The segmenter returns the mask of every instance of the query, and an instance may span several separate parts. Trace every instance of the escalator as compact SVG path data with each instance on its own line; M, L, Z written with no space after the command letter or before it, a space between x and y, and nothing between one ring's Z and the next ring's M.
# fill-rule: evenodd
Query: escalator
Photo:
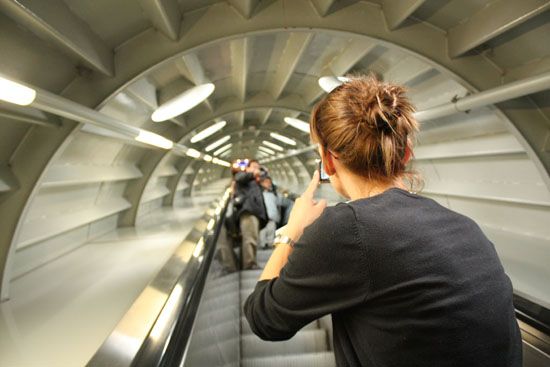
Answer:
M302 329L291 340L280 342L270 342L262 340L252 333L251 329L242 312L244 303L247 297L253 290L262 270L251 270L220 276L220 269L214 265L205 286L204 296L198 311L196 325L191 341L188 356L185 367L202 366L233 366L254 367L273 367L277 366L294 367L310 366L327 367L335 366L334 356L330 344L328 323L324 324L320 321L315 321ZM258 262L261 267L266 263L271 253L268 249L258 252L257 256ZM236 351L240 346L240 352Z
M331 367L336 366L332 345L332 327L329 315L306 326L288 341L276 342L263 341L252 333L242 311L245 300L252 291L262 270L250 270L226 274L223 269L217 252L218 240L225 237L223 220L229 195L227 191L223 198L214 202L164 267L137 300L87 365L92 367L105 366L129 367L134 366L169 367L173 366L196 367L307 367ZM523 338L524 367L550 367L550 339L548 335L548 310L540 306L530 309L521 303L521 298L517 298L517 314ZM264 266L271 254L271 250L259 250L257 256L259 265Z

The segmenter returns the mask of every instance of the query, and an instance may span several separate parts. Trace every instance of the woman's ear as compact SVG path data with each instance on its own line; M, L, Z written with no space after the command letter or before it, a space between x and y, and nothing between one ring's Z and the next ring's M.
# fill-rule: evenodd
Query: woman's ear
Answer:
M405 152L403 162L404 165L407 165L412 157L413 156L412 151L412 150L409 144L407 144L407 145L405 148Z
M335 175L336 171L334 163L334 156L327 150L325 150L323 156L323 160L325 172L330 176Z

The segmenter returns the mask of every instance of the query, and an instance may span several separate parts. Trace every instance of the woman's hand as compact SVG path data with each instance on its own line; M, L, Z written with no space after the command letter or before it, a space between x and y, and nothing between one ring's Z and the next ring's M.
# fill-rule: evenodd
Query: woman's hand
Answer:
M284 234L296 242L301 236L305 228L315 221L323 212L327 205L326 200L314 201L314 194L319 184L319 172L315 171L312 179L307 189L295 202L289 217L288 223L283 231Z

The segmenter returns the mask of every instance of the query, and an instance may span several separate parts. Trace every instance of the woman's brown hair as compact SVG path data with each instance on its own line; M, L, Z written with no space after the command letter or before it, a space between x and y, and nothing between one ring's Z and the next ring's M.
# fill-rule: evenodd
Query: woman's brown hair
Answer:
M348 81L337 87L332 91L314 107L310 120L312 140L335 155L350 171L369 179L387 183L400 178L407 178L411 187L420 181L416 173L407 171L407 159L412 153L412 143L418 130L418 123L413 116L415 109L405 94L405 88L399 85L381 82L372 76L354 76Z

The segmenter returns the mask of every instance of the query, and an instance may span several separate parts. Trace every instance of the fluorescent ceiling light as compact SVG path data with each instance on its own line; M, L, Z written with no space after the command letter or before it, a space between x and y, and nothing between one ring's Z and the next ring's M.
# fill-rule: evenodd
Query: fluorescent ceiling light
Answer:
M213 160L212 162L219 165L227 167L230 167L231 165L230 163L223 160L217 158L213 158Z
M345 82L349 81L350 79L346 77L324 76L320 78L319 77L318 83L319 85L325 92L330 93L332 90Z
M272 155L276 152L268 148L262 146L261 145L258 149L262 152Z
M214 152L213 155L216 156L220 154L226 150L232 147L233 144L231 143L229 144L228 144L222 147Z
M285 123L286 123L291 126L304 132L310 133L310 127L309 123L306 122L295 118L289 117L285 117L284 119Z
M226 142L230 139L230 136L228 135L224 137L207 146L205 149L208 152L214 149L215 149L221 145Z
M217 164L222 165L220 166L231 167L231 164L229 162L221 160L218 160Z
M192 148L190 148L186 151L186 155L195 158L199 158L201 155L202 154L198 151Z
M275 133L271 132L270 135L271 137L280 141L287 144L292 145L296 145L296 143L294 140L282 135Z
M152 132L140 129L139 133L135 140L144 143L155 146L165 149L171 149L174 144L172 141Z
M278 145L268 141L264 140L262 143L271 148L280 151L284 151L284 148Z
M226 157L231 153L231 149L229 149L224 152L220 154L220 157Z
M191 109L208 98L213 92L215 88L214 84L210 83L199 85L186 91L164 103L153 112L151 119L156 122L159 122L167 120L177 116Z
M32 103L36 97L36 92L35 90L18 83L12 81L4 78L0 77L0 100L15 104L24 106L28 105Z
M200 141L212 135L223 128L228 123L225 121L220 121L203 130L192 137L190 140L191 143L195 143Z
M204 155L203 159L207 162L211 162L213 158L211 155Z

